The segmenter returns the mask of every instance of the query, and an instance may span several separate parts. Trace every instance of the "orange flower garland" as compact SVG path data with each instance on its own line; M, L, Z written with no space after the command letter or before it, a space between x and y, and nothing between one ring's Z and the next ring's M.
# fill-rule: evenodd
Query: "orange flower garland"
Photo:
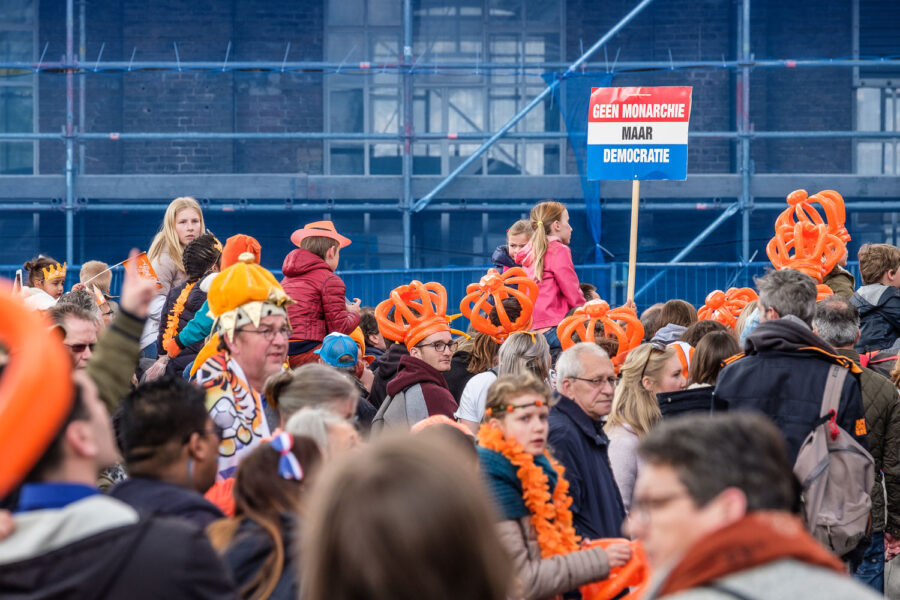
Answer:
M557 483L551 497L548 477L540 467L534 463L534 457L525 451L517 441L507 439L499 428L483 423L478 432L478 442L484 448L498 452L508 459L517 469L517 475L522 483L524 503L531 514L530 521L537 533L537 539L543 559L578 551L580 538L576 534L572 524L573 520L570 508L572 500L568 493L570 485L564 477L565 469L544 451L544 455L558 475Z
M170 341L174 339L178 332L177 329L180 317L183 312L190 292L197 282L196 281L186 285L178 297L167 318L167 326L164 332L163 339L163 347L165 347Z

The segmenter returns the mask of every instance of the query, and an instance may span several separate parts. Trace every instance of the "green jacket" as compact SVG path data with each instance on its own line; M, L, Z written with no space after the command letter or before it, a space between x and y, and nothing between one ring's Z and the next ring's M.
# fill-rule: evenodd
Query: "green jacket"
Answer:
M119 310L113 322L100 337L95 347L94 353L88 361L86 369L87 374L97 386L101 398L110 414L114 414L120 403L130 393L132 377L135 372L141 354L140 339L145 321L128 313L123 310Z
M861 367L860 385L865 416L869 449L875 461L876 473L883 473L887 499L887 523L885 527L885 495L881 483L881 477L877 476L872 493L872 526L874 532L886 531L895 537L900 537L900 397L897 389L890 380L878 373L865 367ZM852 360L859 366L859 356L855 351L847 349L838 349L837 353Z
M836 295L848 300L853 296L855 289L855 278L850 272L844 269L839 266L835 266L833 270L824 277L823 283L829 286Z

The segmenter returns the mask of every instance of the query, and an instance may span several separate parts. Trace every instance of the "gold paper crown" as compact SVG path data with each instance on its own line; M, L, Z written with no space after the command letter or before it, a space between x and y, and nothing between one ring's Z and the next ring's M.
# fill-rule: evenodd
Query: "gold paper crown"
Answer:
M44 281L49 281L54 279L63 278L63 280L66 276L66 263L63 263L61 267L58 262L49 266L49 268L41 268L44 276Z

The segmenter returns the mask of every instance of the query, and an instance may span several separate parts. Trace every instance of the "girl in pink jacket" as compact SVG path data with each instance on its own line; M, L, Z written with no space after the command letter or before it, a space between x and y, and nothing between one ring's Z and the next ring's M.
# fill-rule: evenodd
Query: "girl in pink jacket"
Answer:
M523 266L527 274L538 283L539 291L533 314L533 326L535 330L548 334L548 340L554 345L551 336L555 337L555 333L551 333L570 309L584 305L585 301L568 247L573 229L569 224L569 215L564 205L554 201L545 201L535 206L530 212L530 220L533 231L530 243L517 253L516 261Z

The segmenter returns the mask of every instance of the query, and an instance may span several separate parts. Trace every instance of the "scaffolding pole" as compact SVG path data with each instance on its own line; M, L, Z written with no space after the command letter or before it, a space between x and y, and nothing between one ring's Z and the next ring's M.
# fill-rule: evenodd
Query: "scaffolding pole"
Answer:
M411 212L413 199L412 194L412 180L413 162L412 153L414 117L413 108L413 83L411 74L413 37L412 30L412 0L403 0L403 65L408 68L404 68L402 80L403 116L402 134L403 142L402 168L403 184L403 196L401 201L403 244L403 263L405 269L410 269L412 265L412 233Z
M527 105L509 120L471 155L458 166L430 192L416 202L413 206L413 212L419 212L424 208L459 175L501 138L527 114L557 88L562 80L573 73L643 10L654 0L641 0L641 2L636 6L592 46L578 59L568 67L564 75L556 79Z
M741 258L745 263L750 261L750 215L752 210L751 183L751 168L750 139L745 135L740 138L741 154L741 168L742 192L740 200L741 212ZM749 106L750 70L747 65L741 68L741 113L739 117L739 133L744 134L750 132ZM750 0L743 0L741 8L740 27L740 57L746 64L750 59Z
M74 68L72 67L74 59L74 0L66 0L66 62L70 65L66 70L66 111L65 134L65 149L66 153L65 166L66 192L65 204L66 218L66 262L74 265L74 213L75 209L74 194L75 165L74 156L75 137L74 122Z

